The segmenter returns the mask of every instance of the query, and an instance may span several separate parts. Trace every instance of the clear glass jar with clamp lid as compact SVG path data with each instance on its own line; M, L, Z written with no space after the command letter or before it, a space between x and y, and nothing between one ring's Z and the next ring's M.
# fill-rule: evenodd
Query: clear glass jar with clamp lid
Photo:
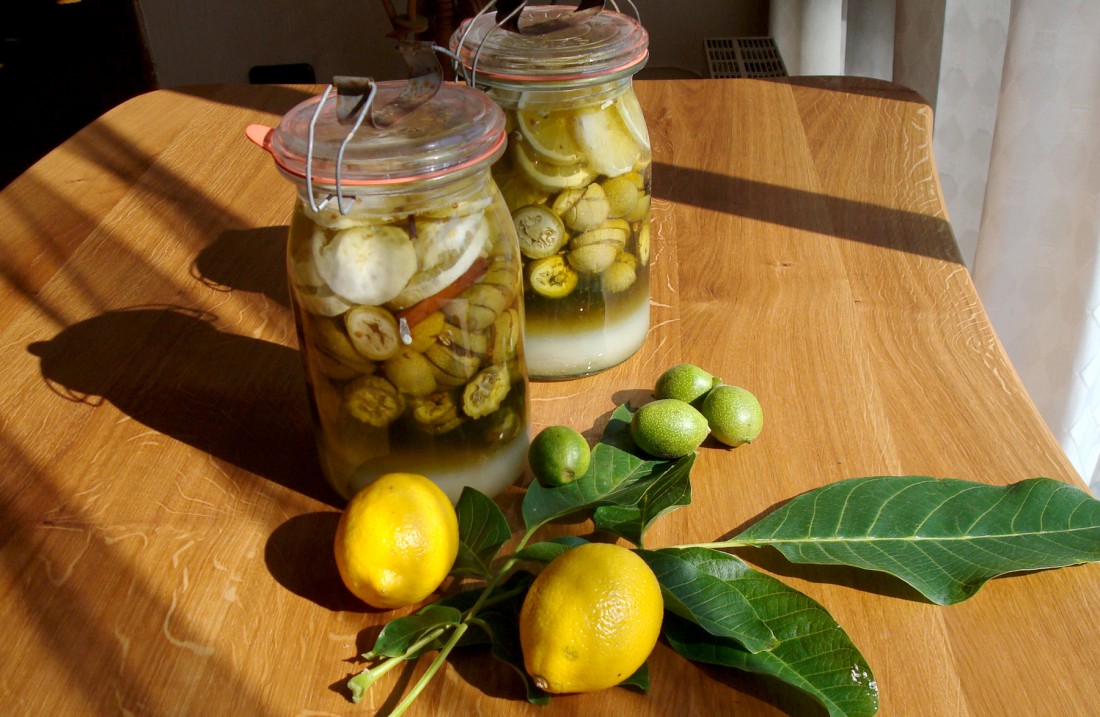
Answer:
M489 169L505 148L505 115L482 92L427 76L408 83L337 77L324 93L292 108L274 129L253 125L247 135L271 154L279 170L297 189L288 242L287 267L323 471L334 488L346 499L380 475L390 472L423 473L441 486L454 502L467 484L492 497L523 475L529 436L527 382L523 344L521 266L514 225Z
M514 2L493 14L483 13L461 24L449 43L459 74L482 88L506 111L509 135L509 151L493 166L493 173L510 209L523 256L527 363L532 379L567 379L595 373L625 361L642 346L649 329L651 154L647 127L631 81L648 57L648 33L634 17L603 9L603 2L583 2L578 6L531 6Z

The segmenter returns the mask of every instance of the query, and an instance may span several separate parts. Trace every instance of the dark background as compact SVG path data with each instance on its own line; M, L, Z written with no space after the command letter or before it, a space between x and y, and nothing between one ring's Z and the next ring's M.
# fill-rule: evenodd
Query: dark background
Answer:
M0 122L0 187L4 186L57 145L110 108L155 86L155 77L132 0L83 0L61 4L53 0L3 0L0 4L0 97L4 98Z

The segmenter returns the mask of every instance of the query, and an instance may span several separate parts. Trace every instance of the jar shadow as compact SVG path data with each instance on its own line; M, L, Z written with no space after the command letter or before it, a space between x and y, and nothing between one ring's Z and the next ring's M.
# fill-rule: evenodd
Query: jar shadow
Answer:
M110 311L66 327L49 340L30 344L27 351L39 358L42 377L55 394L95 407L106 401L147 427L194 447L223 462L279 484L321 502L335 506L342 503L325 482L318 463L298 351L274 343L219 331L211 314L176 306L146 306ZM235 480L244 480L238 472L227 472Z
M286 247L289 228L285 224L251 229L222 231L215 240L203 248L192 263L191 272L194 277L208 287L220 291L243 291L263 295L289 310L291 302L286 274Z

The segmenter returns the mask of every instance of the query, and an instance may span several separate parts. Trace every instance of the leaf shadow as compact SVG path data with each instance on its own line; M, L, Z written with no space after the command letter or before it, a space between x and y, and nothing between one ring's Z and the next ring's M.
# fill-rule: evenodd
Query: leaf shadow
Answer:
M633 410L644 404L654 400L652 389L644 388L637 388L635 389L624 389L614 392L611 397L613 403L615 407L625 404L628 404ZM614 408L603 415L603 424L606 424L614 410Z
M758 674L721 666L693 663L696 668L700 670L709 678L753 699L769 704L790 717L828 717L828 709L810 695L787 683L771 675Z
M767 548L739 548L729 551L749 563L774 575L798 579L817 584L830 584L843 586L859 591L916 603L931 604L920 592L900 579L886 573L866 570L850 566L800 564L790 563L777 549Z
M756 547L744 545L727 551L751 564L777 576L800 579L817 584L835 584L866 592L927 605L932 603L917 590L901 579L887 573L867 570L851 566L802 564L789 562L780 551L769 546ZM718 542L729 541L791 500L787 499L778 502L743 522L718 538Z
M452 652L448 659L450 665L466 683L488 697L516 702L527 702L523 680L508 666L493 657L489 646L465 647L460 651Z

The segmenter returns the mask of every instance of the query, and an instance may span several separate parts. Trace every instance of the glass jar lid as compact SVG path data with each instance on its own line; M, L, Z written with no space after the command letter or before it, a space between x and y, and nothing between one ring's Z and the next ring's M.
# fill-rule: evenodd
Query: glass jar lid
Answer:
M340 156L341 147L354 127L354 121L339 120L335 93L325 100L314 125L312 153L310 149L310 125L324 95L313 97L297 105L283 116L278 126L263 138L263 145L272 155L277 165L293 178L310 178L315 182L330 185L336 183L338 162L340 169L340 181L347 185L384 185L426 180L448 175L495 160L503 150L505 139L503 112L483 93L456 83L443 83L431 99L389 126L375 127L368 116L357 129ZM372 105L375 110L393 103L407 86L404 81L376 83L377 91ZM307 175L308 156L312 156L311 172Z
M547 33L523 34L523 29L563 19L576 9L570 6L543 5L526 7L519 16L519 33L498 27L493 13L484 13L462 23L450 39L451 51L458 55L468 72L472 71L489 82L574 82L588 79L605 80L617 75L632 74L641 68L648 56L648 34L637 20L621 13L605 10Z

